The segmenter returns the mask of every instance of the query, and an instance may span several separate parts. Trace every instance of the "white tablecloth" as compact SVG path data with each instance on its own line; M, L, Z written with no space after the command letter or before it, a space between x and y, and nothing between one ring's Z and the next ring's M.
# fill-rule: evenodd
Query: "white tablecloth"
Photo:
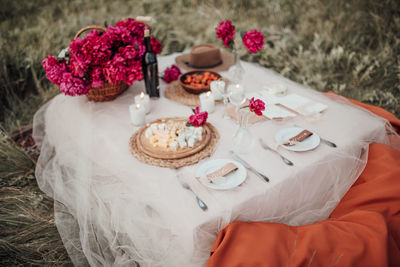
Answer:
M196 168L204 162L176 170L151 166L141 163L130 154L128 144L130 136L138 129L130 124L128 106L133 103L135 95L143 89L143 82L137 82L115 101L99 103L88 102L85 96L75 97L59 95L37 112L34 122L34 134L36 141L42 145L36 173L40 188L56 200L55 211L57 227L68 251L75 264L80 265L87 261L93 266L131 266L135 260L142 266L201 266L205 264L210 249L219 231L230 222L240 220L251 221L279 222L294 225L308 224L327 218L341 198L353 183L365 166L368 146L372 142L388 142L386 121L348 103L340 97L324 95L290 81L273 72L253 64L243 62L245 73L243 83L247 91L256 91L270 83L281 83L287 85L290 93L295 93L327 105L328 108L318 120L311 121L301 116L282 122L265 120L250 127L254 137L262 137L270 146L275 146L274 135L281 128L297 125L314 130L321 136L336 143L338 147L334 148L321 144L314 150L300 153L279 149L281 153L296 164L292 167L286 166L278 156L256 146L251 154L243 156L253 167L271 178L268 184L249 172L246 181L239 187L226 191L214 191L203 186L194 179ZM215 112L209 115L209 120L219 131L221 139L211 159L229 158L228 150L232 148L232 136L237 126L232 120L222 120L222 105L218 105ZM146 118L147 122L165 117L188 116L192 113L190 108L162 97L151 101L151 112ZM179 173L208 206L209 210L205 212L198 207L192 194L180 186L177 177ZM160 72L174 62L176 54L159 58ZM161 82L162 95L166 84Z

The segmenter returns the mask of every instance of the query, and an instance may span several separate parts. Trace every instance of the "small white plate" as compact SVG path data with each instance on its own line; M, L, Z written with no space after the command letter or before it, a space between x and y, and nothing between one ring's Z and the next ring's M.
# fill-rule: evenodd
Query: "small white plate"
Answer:
M216 159L214 160L210 160L206 162L199 166L196 173L196 177L200 177L211 173L217 170L222 167L227 163L231 163L235 164L239 169L225 176L226 178L226 183L220 184L207 183L202 181L204 179L199 179L200 182L206 186L212 189L221 190L231 189L238 186L244 182L247 176L247 172L244 166L238 162L230 159Z
M289 128L286 128L282 129L276 133L275 138L276 142L283 145L280 145L285 149L298 152L307 151L311 150L317 147L320 143L320 138L317 134L313 132L313 134L301 142L297 144L290 146L288 146L281 144L286 142L291 138L295 136L305 129L298 127L293 127Z

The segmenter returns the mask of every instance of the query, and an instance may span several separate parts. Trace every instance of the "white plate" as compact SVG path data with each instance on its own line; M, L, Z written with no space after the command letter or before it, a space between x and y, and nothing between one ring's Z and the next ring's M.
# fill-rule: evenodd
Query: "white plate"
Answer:
M235 164L239 169L225 176L226 178L226 183L220 184L207 183L202 181L204 179L199 179L201 183L208 187L212 189L223 190L230 189L238 186L244 182L246 178L247 174L246 170L243 165L236 161L229 159L217 159L211 160L206 162L199 166L196 173L196 177L200 177L211 173L217 170L222 167L227 163L231 163Z
M317 134L313 132L313 134L301 142L297 144L290 146L286 146L282 144L286 142L291 138L295 136L305 129L298 127L293 127L289 128L286 128L282 129L276 133L275 138L276 142L283 145L280 145L285 149L298 152L311 150L317 147L320 143L320 138Z

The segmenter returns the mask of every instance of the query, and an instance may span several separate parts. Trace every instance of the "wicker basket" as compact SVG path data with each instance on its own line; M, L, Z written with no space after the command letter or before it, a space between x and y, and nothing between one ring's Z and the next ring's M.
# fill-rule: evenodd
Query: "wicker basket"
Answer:
M125 91L129 86L128 85L124 83L120 83L115 85L107 83L106 83L101 86L102 87L96 88L92 87L89 91L87 95L87 98L91 101L99 102L110 101L114 99L119 95ZM74 40L79 37L82 33L89 30L93 30L95 29L105 31L106 29L107 28L100 26L92 25L83 28L77 32L74 38Z

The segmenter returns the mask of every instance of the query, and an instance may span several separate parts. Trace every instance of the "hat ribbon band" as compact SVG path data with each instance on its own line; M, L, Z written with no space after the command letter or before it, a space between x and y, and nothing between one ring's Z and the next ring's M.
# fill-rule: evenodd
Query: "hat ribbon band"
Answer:
M201 69L213 68L218 66L222 64L222 61L219 61L219 62L213 65L209 66L199 66L193 65L188 62L184 62L187 66L192 68Z

